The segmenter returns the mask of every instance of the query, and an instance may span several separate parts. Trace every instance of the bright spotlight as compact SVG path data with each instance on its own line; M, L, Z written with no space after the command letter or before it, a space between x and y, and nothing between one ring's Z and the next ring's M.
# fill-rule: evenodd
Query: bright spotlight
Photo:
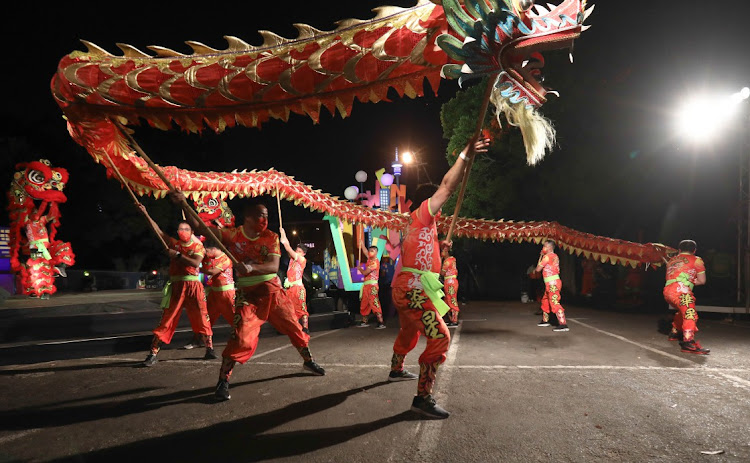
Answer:
M741 92L735 94L728 98L724 98L706 97L692 101L685 105L679 114L677 121L677 129L680 134L695 142L706 142L716 135L731 118L736 111L739 102L742 101Z
M404 152L402 156L402 160L405 164L409 164L413 163L415 159L412 153L407 151L408 152Z

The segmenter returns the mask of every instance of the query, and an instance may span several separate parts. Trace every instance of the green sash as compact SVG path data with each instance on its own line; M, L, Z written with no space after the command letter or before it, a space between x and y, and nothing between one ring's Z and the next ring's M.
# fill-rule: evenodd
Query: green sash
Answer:
M420 275L420 281L425 292L436 308L441 317L445 315L451 308L443 301L444 293L442 290L443 285L439 280L439 274L427 271L423 271L407 267L402 267L402 271L410 272Z
M200 281L199 277L195 275L186 275L182 276L172 276L168 282L167 282L162 291L163 295L160 306L163 309L168 308L171 297L172 291L172 282L177 281Z
M236 286L240 288L249 287L257 285L264 282L269 281L278 276L274 273L271 274L257 275L238 278L236 282Z
M52 258L45 244L46 243L50 243L48 239L44 238L44 239L29 241L29 248L36 248L36 252L41 253L44 258L50 261Z
M363 296L363 292L365 285L369 285L376 284L379 282L376 280L367 280L365 281L364 281L360 289L359 295L359 299L361 300Z
M545 283L548 283L552 281L558 280L560 279L559 275L555 274L557 275L553 275L545 277L543 279Z
M216 286L207 286L205 291L221 292L225 291L234 290L235 288L236 287L232 284L228 284L230 285Z
M289 288L296 285L303 286L302 280L290 281L289 280L285 278L284 284L283 286L288 289Z
M680 282L687 286L693 291L694 285L689 279L689 275L683 272L676 278L670 280L666 280L665 287L670 285L674 283Z

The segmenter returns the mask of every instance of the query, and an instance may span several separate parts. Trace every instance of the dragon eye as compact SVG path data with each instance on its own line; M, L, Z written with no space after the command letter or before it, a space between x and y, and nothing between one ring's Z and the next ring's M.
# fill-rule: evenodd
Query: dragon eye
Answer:
M534 4L534 0L517 0L517 5L518 9L522 11L526 11L530 9Z
M30 170L27 175L27 179L32 183L39 185L45 183L45 176L41 171L35 170Z
M209 200L207 205L211 208L217 208L219 205L219 203L217 199L213 198Z

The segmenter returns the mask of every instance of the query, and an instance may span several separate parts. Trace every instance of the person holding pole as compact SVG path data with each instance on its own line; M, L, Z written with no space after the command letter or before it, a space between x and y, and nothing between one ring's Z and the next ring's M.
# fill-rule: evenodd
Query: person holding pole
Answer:
M361 265L358 269L364 278L362 286L360 290L360 313L362 317L362 322L356 327L369 327L368 320L370 313L374 313L378 322L376 329L386 329L383 319L382 310L379 298L379 285L380 263L377 256L379 250L375 245L365 249L364 243L360 241L360 248L361 252L367 255L367 261Z
M199 334L206 347L204 359L216 359L217 357L213 349L211 325L209 319L204 289L199 276L199 268L206 251L199 240L193 239L193 228L187 221L181 221L178 226L179 240L165 234L147 212L146 207L139 203L138 206L156 234L160 236L168 245L167 253L171 259L169 271L170 279L165 287L162 302L163 313L159 325L153 331L154 335L149 353L142 366L150 367L157 363L157 357L162 344L169 344L175 332L183 308L185 308L189 318L193 332Z
M308 248L300 242L293 250L290 244L287 236L283 227L280 227L280 242L287 252L290 259L284 283L286 294L294 307L295 315L306 334L309 334L309 325L308 327L309 315L306 303L307 296L305 287L303 283L303 275L306 265L306 256Z
M458 273L456 259L452 254L451 246L441 246L441 256L443 260L440 274L443 278L443 282L446 294L444 300L450 309L447 326L454 327L458 327L458 315L460 311L457 298L459 284L458 281Z
M550 311L556 314L559 324L552 330L559 332L567 332L569 329L566 323L565 311L563 307L560 303L561 297L562 282L559 275L560 271L559 258L555 253L555 242L549 239L544 242L542 250L540 252L540 257L535 272L541 272L545 286L545 292L541 302L542 315L542 319L538 324L538 326L546 327L550 326Z
M412 402L411 410L431 418L446 418L451 414L438 405L432 395L438 367L445 361L450 342L450 333L442 317L449 308L442 300L442 285L439 281L439 273L441 268L440 245L437 238L436 219L443 205L455 192L465 175L469 161L478 153L485 153L490 142L476 135L466 146L443 178L438 189L428 184L417 188L401 250L402 267L394 279L392 286L393 300L399 315L400 329L394 344L388 381L418 380L417 393ZM427 339L426 348L419 358L420 372L418 376L404 369L405 357L417 344L423 334Z
M666 302L673 308L677 310L673 320L672 330L669 335L669 341L679 341L681 348L681 352L702 355L708 355L710 350L702 347L696 338L698 314L695 308L696 299L693 293L694 286L706 284L706 269L703 260L696 255L697 246L694 240L682 240L678 246L679 253L667 261L666 281L663 293Z
M222 243L230 249L239 263L234 266L239 276L236 280L235 314L232 334L222 354L223 359L215 392L215 400L230 400L229 380L237 363L243 364L252 357L257 347L261 326L268 320L277 331L288 336L291 342L297 349L303 360L303 368L317 375L325 375L325 370L315 362L309 348L309 335L303 331L295 315L294 308L283 290L281 282L277 275L280 261L280 249L279 236L268 229L268 209L261 203L248 202L243 210L244 221L241 226L216 229ZM173 190L169 196L174 203L186 204L183 193ZM207 228L204 223L192 216L188 217L198 229Z

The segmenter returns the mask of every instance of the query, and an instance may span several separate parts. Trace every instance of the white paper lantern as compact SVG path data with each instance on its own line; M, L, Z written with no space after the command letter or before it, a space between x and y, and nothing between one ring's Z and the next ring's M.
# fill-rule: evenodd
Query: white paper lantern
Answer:
M388 173L384 173L381 177L380 181L382 185L387 187L392 185L394 180L394 179L393 175Z
M354 186L349 186L344 190L344 194L345 198L349 200L353 200L357 198L359 191L358 187Z
M368 177L366 172L361 170L355 174L355 178L357 182L362 183L366 182Z

